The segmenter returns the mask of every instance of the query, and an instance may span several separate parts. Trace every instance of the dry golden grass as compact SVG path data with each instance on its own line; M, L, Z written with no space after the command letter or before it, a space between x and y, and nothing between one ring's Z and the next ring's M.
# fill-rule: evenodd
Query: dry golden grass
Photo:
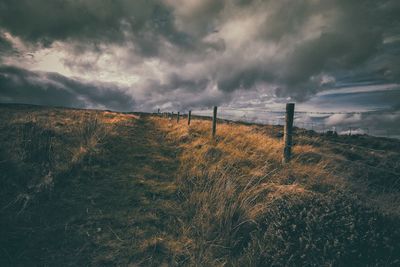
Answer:
M195 120L189 128L183 121L180 125L164 119L156 119L156 124L168 133L168 138L172 141L177 142L182 149L180 160L183 164L186 171L193 176L201 176L204 168L209 172L213 170L217 171L224 167L226 173L232 171L238 176L251 177L255 180L263 179L268 172L268 182L284 185L298 184L307 188L326 187L346 187L346 183L339 175L335 175L330 167L336 158L322 158L317 155L324 153L319 148L308 145L296 145L293 149L293 159L289 165L281 165L283 141L266 135L256 130L256 126L252 126L225 124L218 125L217 135L214 141L210 137L210 121ZM317 161L312 161L313 157L317 157Z
M119 220L124 223L127 212L119 213L120 206L138 195L136 186L132 188L123 185L130 182L129 165L118 166L119 161L114 159L129 156L124 154L128 145L123 144L132 136L120 136L124 129L134 129L138 116L127 114L89 110L79 110L56 108L47 108L27 106L5 106L0 107L0 233L0 266L15 265L48 265L52 266L69 265L84 265L89 262L115 261L118 253L122 253L126 242L118 240L117 235L123 240L126 238L118 227L113 226L111 222ZM156 187L160 191L172 191L172 189L150 184L147 180L142 188ZM99 247L108 247L108 252L95 255L95 249L90 249L95 245ZM116 153L109 155L110 147L122 148ZM158 221L158 217L152 219L149 214L147 220ZM106 203L95 208L102 199ZM108 205L114 205L111 211L107 211ZM133 158L128 164L136 163ZM121 193L125 189L129 193Z
M399 237L399 232L388 233L398 226L398 220L393 227L389 218L386 226L381 225L387 218L371 209L373 202L363 203L366 196L363 191L351 191L360 187L351 180L343 163L345 156L328 151L326 144L315 144L311 142L297 142L293 149L293 158L290 164L281 164L283 141L275 136L266 134L260 126L226 123L218 124L215 140L211 138L211 121L194 119L189 127L183 119L180 123L163 118L153 117L154 124L165 132L168 140L176 145L180 149L178 182L186 214L185 223L182 229L183 236L192 242L187 243L189 254L188 259L189 265L208 266L330 265L368 264L369 265L392 264L400 260L396 255L400 247L395 245ZM379 248L374 247L364 248L363 242L379 242Z
M341 137L333 140L320 135L303 133L295 135L292 161L284 166L281 161L283 144L277 127L231 123L218 123L216 139L211 138L211 122L194 118L190 127L184 119L178 124L173 120L142 114L138 115L93 111L23 106L13 107L4 105L0 114L0 235L7 237L0 240L0 254L7 257L0 262L55 266L63 265L82 266L88 265L137 266L367 266L396 265L400 263L399 190L399 142L365 137ZM343 142L339 147L331 142Z
M100 152L99 144L107 137L116 134L114 129L115 125L137 118L133 115L122 114L109 112L101 112L93 110L78 110L57 108L45 109L24 107L29 110L11 108L9 112L3 106L2 119L2 136L9 141L2 143L2 149L7 150L10 161L24 164L22 168L30 168L28 180L24 182L28 188L24 187L20 188L20 192L14 191L16 200L20 194L30 196L25 199L33 200L36 194L44 190L53 188L54 176L69 171L84 160L86 165L90 166L91 157ZM24 203L24 208L28 205Z

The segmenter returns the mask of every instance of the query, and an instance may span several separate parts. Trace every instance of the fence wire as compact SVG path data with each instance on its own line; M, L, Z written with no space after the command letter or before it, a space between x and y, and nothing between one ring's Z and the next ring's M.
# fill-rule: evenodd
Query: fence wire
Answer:
M295 111L293 136L294 138L294 145L299 144L303 144L320 147L324 144L330 144L331 148L340 147L360 150L374 157L375 161L379 156L381 160L372 165L358 160L349 160L343 155L339 156L323 155L323 157L331 158L359 166L363 168L372 169L392 176L396 182L396 187L400 181L400 173L395 170L391 170L387 163L383 162L386 156L400 157L400 153L393 151L377 149L339 141L334 138L344 132L348 135L359 134L361 128L365 133L369 134L370 130L368 127L358 127L354 123L349 126L337 126L327 125L324 121L316 122L304 121L300 115L323 115L323 118L337 114L344 114L348 115L361 114L393 114L400 115L400 112L375 111L363 112L317 112ZM218 119L227 121L253 123L270 126L267 130L272 137L283 137L283 126L285 122L285 118L286 110L270 110L254 108L229 108L223 107L218 109ZM200 116L204 118L211 119L212 115L212 109L191 110L192 117ZM260 114L266 114L270 118L260 118ZM301 154L296 157L303 157ZM326 133L322 135L316 133ZM399 169L397 165L395 169ZM343 131L347 129L348 132Z
M346 122L346 116L341 122L335 123L327 123L327 121L331 116L336 115L354 116L355 115L367 116L374 115L391 115L400 116L400 111L375 110L373 111L353 111L349 112L343 111L313 111L295 110L294 125L296 127L314 131L320 133L335 132L340 135L371 135L385 137L391 137L400 138L400 133L391 130L387 128L381 128L365 126L356 122ZM286 111L282 109L246 108L242 107L237 108L229 107L220 107L218 110L218 118L228 120L250 123L264 124L269 125L284 125L285 121L285 115ZM192 110L193 115L210 117L212 116L212 112L210 108L200 109ZM358 121L362 121L361 117Z

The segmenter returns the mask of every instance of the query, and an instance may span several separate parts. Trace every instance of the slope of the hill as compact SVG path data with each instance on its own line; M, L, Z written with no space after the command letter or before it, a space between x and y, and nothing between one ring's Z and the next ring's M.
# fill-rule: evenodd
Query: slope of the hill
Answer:
M400 264L400 216L400 164L400 141L366 136L328 136L296 129L294 139L293 158L290 164L282 165L282 127L221 122L217 127L217 137L212 141L210 120L194 120L189 127L182 119L180 123L162 118L153 118L154 124L165 132L168 140L180 148L178 182L183 201L186 226L184 233L187 239L192 241L190 261L193 265L208 266L388 266Z
M177 167L175 160L175 150L162 141L162 136L145 117L107 112L76 110L53 109L23 106L17 108L6 106L1 108L0 151L0 219L0 266L77 266L96 265L125 266L130 263L145 266L159 266L163 264L174 264L180 249L175 241L177 220L180 209L176 202L176 189L174 173Z
M211 266L395 266L400 264L400 141L364 136L326 136L297 129L294 138L293 158L290 164L281 165L282 148L281 127L222 122L218 124L216 138L212 139L210 133L210 121L195 117L189 127L184 119L178 123L173 119L143 114L125 114L106 111L81 110L13 105L0 105L0 266L11 266Z

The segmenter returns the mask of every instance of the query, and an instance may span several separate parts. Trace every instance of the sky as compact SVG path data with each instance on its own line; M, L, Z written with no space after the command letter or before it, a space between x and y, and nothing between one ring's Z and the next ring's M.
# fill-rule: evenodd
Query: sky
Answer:
M400 17L400 1L393 0L219 0L0 0L0 103L23 103L88 108L110 109L120 111L153 111L159 108L163 111L206 110L216 104L226 115L260 121L271 119L273 115L262 115L254 110L283 110L286 102L296 102L296 110L311 112L368 112L359 114L298 114L297 123L321 123L325 127L355 127L357 131L367 131L375 134L400 136Z

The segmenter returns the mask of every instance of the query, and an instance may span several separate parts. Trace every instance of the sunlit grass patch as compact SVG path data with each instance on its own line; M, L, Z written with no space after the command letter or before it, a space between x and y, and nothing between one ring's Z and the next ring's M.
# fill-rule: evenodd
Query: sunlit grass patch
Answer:
M185 122L177 123L171 120L156 117L151 120L166 133L167 139L180 149L180 167L178 177L179 188L186 213L185 223L182 231L188 240L192 240L190 262L194 265L231 266L310 265L329 265L367 264L372 265L393 264L399 261L397 254L400 250L397 244L400 237L398 222L393 216L388 217L382 213L382 209L374 210L372 201L366 202L367 196L363 190L357 190L355 181L349 174L354 172L354 167L349 171L345 155L332 153L330 145L323 140L308 142L306 138L295 139L292 161L288 164L282 164L283 140L259 126L225 123L218 124L216 137L211 139L211 121L193 119L189 127ZM365 246L365 242L376 245Z

